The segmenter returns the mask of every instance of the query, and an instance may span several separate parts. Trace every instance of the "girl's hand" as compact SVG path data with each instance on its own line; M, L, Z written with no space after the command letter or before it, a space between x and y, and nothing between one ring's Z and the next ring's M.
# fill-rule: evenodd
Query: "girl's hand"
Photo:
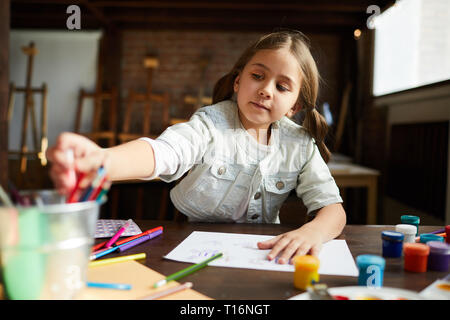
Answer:
M277 236L269 240L258 243L258 249L272 249L267 256L268 260L272 260L279 256L278 261L279 264L283 264L288 263L293 256L309 254L317 256L321 249L323 241L322 232L310 224L305 224L300 228Z
M58 192L62 194L69 194L75 186L76 180L75 174L78 175L83 172L85 175L79 186L82 189L87 187L95 177L98 169L102 165L106 168L108 164L107 153L99 146L84 136L66 132L61 134L57 139L56 144L48 149L46 154L47 158L52 164L50 171L50 176ZM73 159L71 160L67 153L68 149L73 151Z

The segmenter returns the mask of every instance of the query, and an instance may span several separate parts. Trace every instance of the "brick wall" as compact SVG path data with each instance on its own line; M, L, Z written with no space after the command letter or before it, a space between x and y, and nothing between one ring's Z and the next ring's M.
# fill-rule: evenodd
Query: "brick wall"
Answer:
M191 107L184 105L184 95L197 95L201 78L198 62L200 58L206 54L210 55L210 63L206 69L204 89L206 94L210 96L216 81L222 76L229 71L241 54L249 44L259 37L262 33L212 32L188 31L141 31L131 30L123 32L123 38L121 70L121 100L122 110L124 106L124 101L130 88L139 91L145 91L147 78L147 73L143 66L143 59L148 54L156 54L159 59L159 65L153 76L153 92L168 92L171 100L170 114L174 117L187 118L192 112ZM319 70L325 81L320 101L330 101L331 108L337 110L340 97L339 66L340 47L339 37L332 35L315 35L310 37L313 47L312 51L317 60ZM157 131L160 116L156 110L154 110L152 125ZM143 107L137 104L137 108ZM140 121L136 117L134 121Z
M241 34L231 33L204 32L162 31L154 32L146 31L126 31L123 35L122 72L122 88L121 92L122 104L130 88L139 91L145 91L147 80L147 72L143 65L143 59L148 54L156 55L159 60L159 66L153 73L153 93L168 92L171 100L170 115L175 117L187 118L192 112L192 107L183 103L185 95L197 96L201 79L201 72L198 63L199 59L206 54L210 54L210 62L205 72L204 86L205 94L211 96L215 81L229 71L242 52L260 34L252 33ZM159 119L158 110L154 110L154 120ZM152 125L158 125L152 121Z

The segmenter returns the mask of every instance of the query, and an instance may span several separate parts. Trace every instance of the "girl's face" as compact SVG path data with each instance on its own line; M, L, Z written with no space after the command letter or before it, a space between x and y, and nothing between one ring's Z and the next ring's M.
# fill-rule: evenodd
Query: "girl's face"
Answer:
M286 115L290 117L301 108L296 102L299 95L301 83L300 67L296 59L290 52L288 48L282 48L278 49L267 49L258 51L246 65L242 71L236 78L234 84L234 91L236 92L240 118L244 128L257 130L262 129L268 129L271 123L280 119Z

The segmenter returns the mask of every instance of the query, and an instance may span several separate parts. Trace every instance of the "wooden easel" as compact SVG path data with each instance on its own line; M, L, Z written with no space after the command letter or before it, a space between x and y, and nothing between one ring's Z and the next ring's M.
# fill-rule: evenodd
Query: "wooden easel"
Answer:
M104 42L101 40L98 58L98 66L95 92L88 92L83 89L80 89L75 122L75 132L82 134L99 144L101 139L107 139L107 146L112 148L116 143L117 106L118 92L116 87L113 86L110 90L102 90L102 81ZM81 133L81 124L83 104L86 98L94 99L94 106L91 132L85 133ZM108 130L101 130L101 121L102 119L101 114L104 107L104 101L109 101L110 105L108 111Z
M22 50L28 58L27 64L26 83L25 87L16 87L14 83L10 83L10 88L8 112L8 121L11 122L13 112L15 97L15 93L25 93L24 106L22 118L21 142L19 151L9 151L9 154L19 154L20 160L20 170L18 176L18 181L21 182L21 178L27 169L27 158L33 156L37 156L40 160L42 166L46 166L47 162L45 153L48 146L47 129L47 86L44 82L41 88L33 88L32 85L33 60L38 51L33 42L30 42L29 46L26 47L22 47ZM33 95L37 93L41 94L41 128L40 137L38 137L37 122ZM28 150L27 139L29 117L31 117L32 135L34 150ZM37 141L40 139L40 143Z

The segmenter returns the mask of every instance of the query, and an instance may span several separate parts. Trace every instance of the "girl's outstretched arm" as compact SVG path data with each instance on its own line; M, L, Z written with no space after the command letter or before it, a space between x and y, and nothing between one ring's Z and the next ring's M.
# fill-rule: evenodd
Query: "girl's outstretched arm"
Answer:
M318 255L321 249L322 244L338 236L342 231L346 223L346 215L341 203L326 206L318 210L315 218L298 229L279 235L269 240L258 243L258 249L272 249L268 255L268 260L273 260L278 256L278 263L283 264L288 263L291 258L296 255L303 255L307 254Z
M110 148L102 148L90 140L83 136L69 132L60 134L55 144L47 150L47 157L51 164L50 175L58 191L63 194L69 193L72 189L75 183L71 177L70 172L74 170L78 173L84 173L85 177L80 184L81 189L88 186L94 178L99 167L103 165L106 171L109 180L113 181L122 180L144 178L152 175L155 167L155 163L153 149L146 141L140 140L135 140ZM73 150L73 155L72 161L67 156L67 150Z

